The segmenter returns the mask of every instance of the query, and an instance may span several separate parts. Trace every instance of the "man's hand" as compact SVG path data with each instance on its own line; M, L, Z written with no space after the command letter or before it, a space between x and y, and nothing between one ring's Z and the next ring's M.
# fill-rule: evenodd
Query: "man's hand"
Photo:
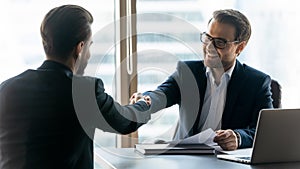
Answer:
M220 130L216 131L216 135L217 134L214 139L214 143L215 142L224 150L236 150L238 147L238 142L236 133L232 130L228 129L229 130Z
M142 99L148 104L146 105L151 105L151 98L150 97L146 95L142 95L142 93L134 93L130 98L130 104L134 104L135 103L141 99Z

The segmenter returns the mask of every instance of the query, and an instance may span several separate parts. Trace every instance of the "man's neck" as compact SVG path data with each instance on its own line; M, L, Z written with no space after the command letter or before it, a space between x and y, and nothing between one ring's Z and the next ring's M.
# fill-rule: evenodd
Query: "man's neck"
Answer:
M48 57L47 55L47 60L49 60L57 62L62 64L66 66L71 69L74 74L74 68L75 70L74 66L75 64L73 60L74 59L69 59L65 61L51 57Z
M215 82L218 86L219 83L220 85L221 79L224 73L229 71L230 69L234 69L233 68L236 62L235 61L232 65L228 65L226 68L225 66L221 68L210 68L210 69L215 80ZM233 72L230 71L231 72L230 74Z

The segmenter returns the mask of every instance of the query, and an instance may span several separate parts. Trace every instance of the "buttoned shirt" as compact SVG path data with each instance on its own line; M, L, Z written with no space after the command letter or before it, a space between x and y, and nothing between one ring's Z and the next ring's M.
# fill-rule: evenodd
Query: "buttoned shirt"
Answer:
M227 87L233 72L235 66L234 62L233 66L222 75L219 84L216 83L211 68L207 67L206 69L207 83L203 105L199 122L198 127L201 131L203 131L209 128L212 128L213 130L217 130L221 129L221 123L222 115L224 110L226 99Z

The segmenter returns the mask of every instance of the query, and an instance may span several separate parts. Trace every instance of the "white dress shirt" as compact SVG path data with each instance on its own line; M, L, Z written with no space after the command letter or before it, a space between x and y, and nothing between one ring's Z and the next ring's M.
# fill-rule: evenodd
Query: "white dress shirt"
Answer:
M221 77L220 82L219 84L215 83L215 79L213 75L212 70L208 67L206 68L207 84L204 100L199 123L198 126L201 132L209 128L212 128L213 130L217 130L221 129L221 123L222 115L224 110L226 99L227 87L231 77L233 71L235 66L235 63L228 71L224 72L222 76Z

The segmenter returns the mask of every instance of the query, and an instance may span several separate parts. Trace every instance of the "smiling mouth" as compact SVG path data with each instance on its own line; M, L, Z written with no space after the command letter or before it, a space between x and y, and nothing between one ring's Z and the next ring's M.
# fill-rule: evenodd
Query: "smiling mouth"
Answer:
M217 55L206 54L207 57L212 58L219 58L219 56Z
M207 50L205 53L205 54L207 57L212 58L219 57L218 53L215 51L211 50Z

